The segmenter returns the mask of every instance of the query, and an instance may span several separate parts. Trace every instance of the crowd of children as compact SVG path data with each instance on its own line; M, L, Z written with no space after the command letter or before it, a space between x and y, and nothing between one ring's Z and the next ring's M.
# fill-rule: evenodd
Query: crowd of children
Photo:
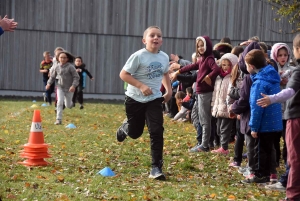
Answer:
M92 81L94 78L86 68L80 56L75 58L74 56L60 47L57 47L54 51L55 58L51 59L50 52L46 51L43 53L44 59L40 65L40 71L43 75L43 80L45 88L45 93L43 93L44 101L49 103L51 106L52 102L51 94L55 91L56 97L55 106L56 116L56 120L54 124L58 125L62 124L62 112L65 107L70 108L75 107L76 98L80 104L80 109L83 109L83 90L85 87L85 78L87 74Z
M280 162L280 140L282 135L286 144L287 154L282 154L288 171L277 183L266 185L266 189L285 190L288 197L284 200L300 200L300 167L299 150L300 137L299 130L300 124L297 109L300 102L299 95L300 77L297 68L291 66L292 53L286 43L277 43L268 50L268 46L257 37L253 37L237 46L233 47L229 38L223 38L220 43L213 46L209 36L198 36L195 41L196 51L193 55L193 61L189 62L174 54L170 55L170 66L167 70L167 57L160 49L162 42L162 33L159 27L149 27L144 33L143 41L146 47L133 54L127 61L120 74L121 79L128 83L128 90L126 91L125 106L127 118L119 128L116 135L118 141L122 143L128 136L134 139L141 137L146 122L150 134L151 142L152 168L149 178L165 179L162 169L163 124L162 117L162 103L169 102L170 97L172 103L166 105L164 113L173 111L172 107L177 110L177 114L168 114L174 121L190 119L197 131L197 144L189 150L193 152L210 152L226 155L230 152L228 145L232 136L235 136L234 160L228 165L237 168L246 178L240 182L247 184L254 183L265 183L278 180L276 169ZM300 35L297 35L293 42L294 56L299 63L300 56ZM241 167L244 140L246 144L248 161L247 167ZM162 81L161 93L157 84ZM174 99L177 103L174 108ZM171 79L172 84L168 83Z

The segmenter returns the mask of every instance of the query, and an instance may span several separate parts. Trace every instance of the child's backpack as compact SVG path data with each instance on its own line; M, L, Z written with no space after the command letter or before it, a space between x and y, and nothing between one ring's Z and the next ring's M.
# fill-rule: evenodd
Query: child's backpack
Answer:
M83 90L86 86L86 79L87 75L86 72L82 72L83 85L82 83Z

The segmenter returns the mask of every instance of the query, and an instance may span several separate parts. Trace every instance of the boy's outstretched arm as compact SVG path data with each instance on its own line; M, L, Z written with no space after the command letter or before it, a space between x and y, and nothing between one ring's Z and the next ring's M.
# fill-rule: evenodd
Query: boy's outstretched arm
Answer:
M122 69L119 76L120 76L120 77L123 81L128 83L133 86L137 87L142 92L144 96L148 96L152 94L152 92L151 88L150 88L146 85L136 79L129 73Z
M164 99L164 103L169 101L172 95L172 89L170 80L168 72L163 75L162 83L166 91L167 92L163 95Z

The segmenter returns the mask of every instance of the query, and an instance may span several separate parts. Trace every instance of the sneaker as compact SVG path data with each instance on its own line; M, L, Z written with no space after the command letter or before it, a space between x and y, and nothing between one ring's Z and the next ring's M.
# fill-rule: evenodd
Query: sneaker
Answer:
M281 182L277 182L277 183L264 186L266 187L264 188L271 190L286 191L286 189L282 184Z
M251 175L252 174L250 170L248 168L243 174L244 177L247 177Z
M271 174L270 177L270 181L273 182L277 182L277 174Z
M159 180L166 180L166 178L161 169L162 168L157 167L153 167L150 173L149 178Z
M83 109L85 107L82 105L81 104L80 109Z
M264 184L268 182L269 182L269 177L261 177L261 178L254 175L252 178L248 178L246 179L241 181L242 183L247 184L257 183L260 184Z
M238 170L239 173L242 174L247 171L250 171L248 169L250 168L247 167L239 167Z
M174 118L175 115L173 115L170 113L169 112L166 116L170 118Z
M198 144L196 146L190 149L190 152L208 152L209 150L209 148L204 148L202 145Z
M43 98L44 102L47 102L47 97L45 93L43 93Z
M232 162L228 165L231 167L235 167L236 168L240 167L241 163L239 162L233 161L235 162Z
M229 154L229 150L224 150L223 147L220 147L220 148L216 150L212 150L211 153L216 153L225 155Z
M57 125L61 125L62 123L62 121L58 119L57 119L54 124Z
M126 132L124 127L126 126L126 122L124 123L122 123L122 124L118 129L116 133L116 137L118 142L122 142L126 139L127 135L127 132Z
M248 157L247 153L243 153L242 156L243 159L246 159Z
M250 179L255 176L252 172L251 174L250 174L244 178L249 179Z

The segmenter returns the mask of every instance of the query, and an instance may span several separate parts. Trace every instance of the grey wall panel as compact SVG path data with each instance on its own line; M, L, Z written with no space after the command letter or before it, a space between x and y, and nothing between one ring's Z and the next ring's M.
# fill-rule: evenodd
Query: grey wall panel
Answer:
M277 42L285 42L290 45L295 34L284 34L294 28L286 21L277 22L273 20L276 16L270 5L264 1L254 0L84 0L0 0L0 15L8 14L10 17L14 17L19 24L17 30L13 33L6 33L0 37L0 89L13 90L43 91L42 76L38 69L42 59L42 53L47 50L53 55L54 47L61 46L77 56L81 55L88 70L95 76L95 80L87 82L85 93L123 94L123 83L119 78L119 73L129 56L136 51L144 47L141 41L143 32L150 25L159 25L163 32L163 45L161 49L168 54L176 53L189 60L195 49L195 38L200 35L209 35L215 45L221 38L226 36L231 38L233 46L252 36L256 35L269 44Z

